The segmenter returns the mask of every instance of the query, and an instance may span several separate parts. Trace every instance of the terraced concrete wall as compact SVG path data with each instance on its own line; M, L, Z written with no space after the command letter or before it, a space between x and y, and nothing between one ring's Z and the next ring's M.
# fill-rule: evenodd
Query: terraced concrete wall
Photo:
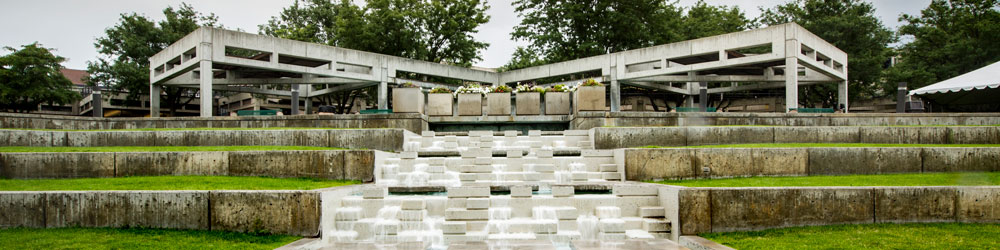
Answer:
M597 149L608 149L650 146L687 146L758 143L871 143L894 144L1000 144L1000 126L936 127L898 127L876 126L817 126L815 127L667 127L597 128L592 129L594 145Z
M953 147L951 148L672 148L650 149L623 149L626 179L635 181L669 179L719 178L749 176L791 176L869 174L943 172L971 172L1000 171L1000 147Z
M205 130L151 131L45 131L0 129L0 146L22 146L45 147L67 146L78 147L113 146L237 146L241 145L254 146L266 145L281 146L302 146L335 147L358 149L371 149L389 151L402 151L406 130L398 129L339 129L325 130L321 129L291 130Z
M187 152L97 152L75 153L0 153L0 177L15 179L56 178L86 178L175 175L232 176L308 177L326 179L342 179L368 181L374 181L374 150L325 150L323 151L249 151Z
M250 128L295 127L340 128L400 128L419 133L427 128L427 124L419 114L396 114L362 115L349 114L345 115L311 115L277 116L221 117L212 117L208 118L196 117L138 118L103 118L6 113L0 113L0 128L39 129L99 130L118 129L157 128Z
M654 112L581 112L575 114L570 124L571 129L579 130L602 127L670 126L701 126L724 125L758 125L781 126L871 126L904 125L994 125L1000 124L1000 113L933 113L911 114L877 113L825 114L813 114L757 113L676 113Z
M241 232L258 232L265 231L271 233L304 236L315 236L319 234L320 205L319 192L311 191L81 191L77 192L61 191L57 192L0 192L0 228L24 227L35 228L83 227L135 227L234 231Z
M1000 223L1000 187L837 187L743 188L687 188L664 185L660 191L662 201L677 204L667 208L667 217L674 222L675 236L714 232L747 231L786 227L818 225L875 223L947 222Z

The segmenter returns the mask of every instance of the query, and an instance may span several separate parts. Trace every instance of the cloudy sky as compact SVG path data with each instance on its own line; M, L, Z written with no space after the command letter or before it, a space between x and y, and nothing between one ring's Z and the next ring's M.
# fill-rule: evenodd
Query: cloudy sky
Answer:
M0 2L0 46L16 47L38 41L46 47L58 49L56 53L69 59L64 65L69 68L84 69L88 60L92 60L98 55L93 45L94 39L102 35L104 29L115 24L121 13L137 12L157 20L163 20L162 9L168 6L178 6L182 0L42 0L20 1L6 0ZM258 24L266 22L270 17L278 14L282 8L289 5L294 0L187 0L195 9L202 12L212 12L218 15L222 24L227 27L256 33ZM508 35L519 21L510 0L489 0L491 21L483 26L476 36L480 40L489 42L490 46L483 54L483 59L477 66L498 67L507 62L517 44ZM876 13L886 25L893 28L899 25L898 18L901 13L918 14L931 0L873 0L877 9ZM759 16L761 7L769 8L788 0L704 0L713 5L737 5L751 17ZM683 7L693 5L698 0L678 0Z

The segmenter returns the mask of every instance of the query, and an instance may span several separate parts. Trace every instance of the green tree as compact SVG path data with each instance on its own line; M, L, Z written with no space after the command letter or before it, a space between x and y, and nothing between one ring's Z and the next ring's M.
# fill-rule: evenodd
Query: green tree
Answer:
M918 88L969 72L1000 60L1000 48L995 43L1000 40L1000 4L997 0L954 0L950 1L936 0L921 12L921 16L902 15L900 20L907 23L899 28L899 35L912 37L913 41L900 47L900 62L888 71L889 87L895 88L893 84L897 82L908 82L911 89ZM854 69L853 64L851 74Z
M177 9L170 7L163 10L166 19L157 23L146 17L135 13L127 14L122 14L118 24L105 30L105 36L96 39L95 45L100 55L95 61L88 62L88 84L103 87L115 92L125 93L128 100L133 101L137 100L142 96L149 96L149 58L176 41L182 38L202 26L217 26L218 20L214 14L204 15L196 11L189 5L185 3ZM176 114L176 109L192 101L196 90L165 86L163 89L166 95L164 102L169 108L171 117Z
M884 63L894 54L889 45L897 40L893 32L884 26L875 13L875 9L871 3L858 0L796 0L764 11L760 19L763 24L772 25L795 22L848 54L849 80L850 99L878 97L882 90ZM834 107L837 103L837 87L832 84L820 84L804 87L801 93L800 103L807 105L821 105L825 107Z
M703 0L699 0L696 4L689 9L683 19L680 29L683 37L681 40L688 40L717 35L741 31L751 29L757 26L756 21L746 17L744 13L736 6L715 6L706 4ZM669 42L677 42L675 41L666 41Z
M79 100L80 94L71 89L72 82L60 73L61 65L66 59L51 53L51 49L42 47L37 43L22 46L20 50L10 47L4 47L12 53L0 57L0 109L16 112L28 112L36 109L40 103L55 103L64 104Z

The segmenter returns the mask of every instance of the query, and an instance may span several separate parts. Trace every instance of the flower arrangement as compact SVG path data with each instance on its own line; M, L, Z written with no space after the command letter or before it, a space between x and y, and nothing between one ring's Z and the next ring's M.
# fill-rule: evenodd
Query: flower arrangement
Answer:
M460 94L484 94L490 92L489 88L481 86L482 85L476 84L468 84L458 88L455 92L455 95Z
M433 94L440 93L450 94L453 92L449 89L444 87L435 87L429 92Z
M560 84L557 84L544 91L547 92L570 92L576 88L572 88L565 86L567 85Z
M396 87L401 88L419 88L419 86L411 82L406 82L401 84L400 84Z
M593 79L589 79L580 84L580 86L586 86L603 87L604 85L597 81Z
M525 92L538 92L540 93L545 92L545 89L541 87L535 86L532 84L520 84L515 88L514 93Z
M504 85L500 85L495 87L490 90L490 93L510 93L512 90L512 88L508 86Z

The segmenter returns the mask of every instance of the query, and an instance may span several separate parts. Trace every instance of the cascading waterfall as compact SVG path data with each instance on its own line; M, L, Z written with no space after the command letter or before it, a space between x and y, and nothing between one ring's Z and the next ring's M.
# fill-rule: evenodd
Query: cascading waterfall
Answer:
M424 163L413 164L414 168L412 172L404 174L404 178L401 184L404 186L426 186L430 175L427 171L429 165Z
M378 211L377 215L373 224L373 234L374 240L379 241L387 241L389 233L391 227L396 227L397 229L400 224L398 216L401 210L401 206L384 206Z
M598 232L599 220L597 216L591 215L580 215L577 219L577 226L582 240L596 240L598 237Z

